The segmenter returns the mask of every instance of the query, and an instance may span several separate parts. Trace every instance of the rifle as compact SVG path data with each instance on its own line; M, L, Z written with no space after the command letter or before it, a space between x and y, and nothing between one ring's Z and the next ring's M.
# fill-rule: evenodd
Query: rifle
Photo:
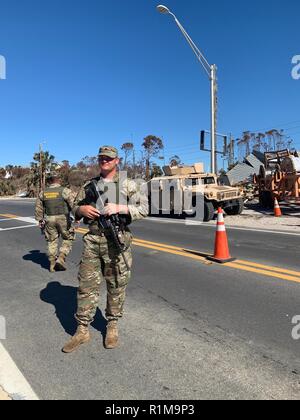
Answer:
M41 235L43 236L45 235L46 223L44 219L43 219L40 224Z
M45 211L44 202L42 203L43 211L43 217L41 221L40 222L39 227L40 225L41 235L44 236L45 236L46 223L45 218Z
M114 215L107 217L102 214L100 214L98 221L99 227L108 231L112 238L114 244L118 251L122 256L128 271L130 271L129 265L124 253L127 249L126 245L123 240L123 223L119 215ZM101 205L100 213L103 212L105 206L99 191L96 181L93 180L92 183L94 187L99 201Z
M42 203L43 215L42 219L39 221L39 225L42 237L43 236L45 236L46 223L45 218L45 214L44 199L42 199ZM40 193L44 193L41 186L41 190Z

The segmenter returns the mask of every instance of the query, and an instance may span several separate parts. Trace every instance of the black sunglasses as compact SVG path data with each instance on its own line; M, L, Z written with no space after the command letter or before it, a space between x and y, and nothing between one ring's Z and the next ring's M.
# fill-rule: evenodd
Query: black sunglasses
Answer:
M106 156L99 156L98 160L101 162L102 161L107 161L109 162L114 160L117 158L113 158Z

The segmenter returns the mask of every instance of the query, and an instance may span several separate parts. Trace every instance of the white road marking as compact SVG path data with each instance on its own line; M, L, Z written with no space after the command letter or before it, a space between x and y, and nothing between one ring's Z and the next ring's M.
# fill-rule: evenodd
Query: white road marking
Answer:
M146 218L147 221L151 222L171 224L177 224L196 225L204 225L206 226L207 224L203 222L199 222L183 220L176 220L157 218Z
M16 217L16 220L22 221L28 223L35 225L38 225L38 223L34 218L30 217Z
M208 227L216 229L216 221L214 224L202 222L197 222L190 220L175 220L156 218L148 218L144 220L151 222L171 224L184 224L188 226L201 226ZM249 231L266 233L270 233L291 236L300 236L300 233L292 232L289 231L271 230L256 228L239 227L226 225L226 230L236 230ZM226 223L226 218L225 220L225 225Z
M268 233L284 235L291 236L300 236L300 233L293 232L287 231L265 230L267 229L254 228L236 227L226 226L226 230L230 230L228 229L235 230L240 230L257 232Z
M13 218L0 219L0 223L2 221L15 221L13 220L21 221L27 223L29 223L29 225L15 227L7 228L0 228L0 232L7 231L21 229L35 227L39 224L38 223L34 218L30 217L15 217Z
M0 342L0 384L2 388L6 391L13 400L40 400L35 393L6 350Z
M0 203L1 201L12 202L20 202L20 204L28 204L26 203L33 204L31 203L36 201L36 199L34 198L19 197L11 198L1 197L0 199Z
M14 230L23 229L34 227L36 227L36 225L27 225L25 226L21 226L9 228L0 228L0 230L1 232Z

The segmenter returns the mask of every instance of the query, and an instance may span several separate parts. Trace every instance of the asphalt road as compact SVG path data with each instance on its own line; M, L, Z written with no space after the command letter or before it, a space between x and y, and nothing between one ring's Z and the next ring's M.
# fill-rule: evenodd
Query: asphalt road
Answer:
M101 304L92 329L92 342L70 356L61 353L62 346L76 328L73 316L76 309L77 270L82 248L80 232L68 262L69 270L65 273L50 274L47 270L46 245L37 228L28 226L30 221L10 219L8 215L33 217L33 201L0 201L0 228L0 262L1 274L0 315L5 316L7 323L7 338L2 343L39 397L43 399L229 399L300 399L300 342L292 338L292 318L300 313L299 236L228 229L231 254L239 259L231 266L211 265L194 253L186 253L185 249L209 253L213 251L214 229L207 226L187 226L180 221L148 220L136 223L132 229L136 239L134 247L134 268L126 304L126 314L120 324L121 344L120 349L108 351L103 348L103 338L106 323L103 314L105 306L105 288L103 284Z

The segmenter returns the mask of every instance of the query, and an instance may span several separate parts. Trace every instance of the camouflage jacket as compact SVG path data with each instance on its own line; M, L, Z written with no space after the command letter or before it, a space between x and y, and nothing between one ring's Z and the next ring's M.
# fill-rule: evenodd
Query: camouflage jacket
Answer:
M118 197L114 194L115 199L108 199L107 202L123 204L128 205L129 213L130 223L147 217L149 209L148 200L147 196L143 190L143 187L139 185L136 181L120 177L118 173L111 182L104 181L102 177L98 177L85 183L79 192L74 202L73 213L76 218L77 219L81 218L78 212L79 207L85 205L90 205L91 203L88 197L89 185L90 187L92 181L96 181L99 190L114 183L114 191L117 192Z
M36 201L35 208L35 219L38 221L42 221L42 220L47 218L44 213L43 193L42 191ZM70 189L66 188L64 188L62 195L68 206L70 210L70 212L74 205L75 195ZM62 186L59 184L53 184L48 187L50 188L57 188Z

